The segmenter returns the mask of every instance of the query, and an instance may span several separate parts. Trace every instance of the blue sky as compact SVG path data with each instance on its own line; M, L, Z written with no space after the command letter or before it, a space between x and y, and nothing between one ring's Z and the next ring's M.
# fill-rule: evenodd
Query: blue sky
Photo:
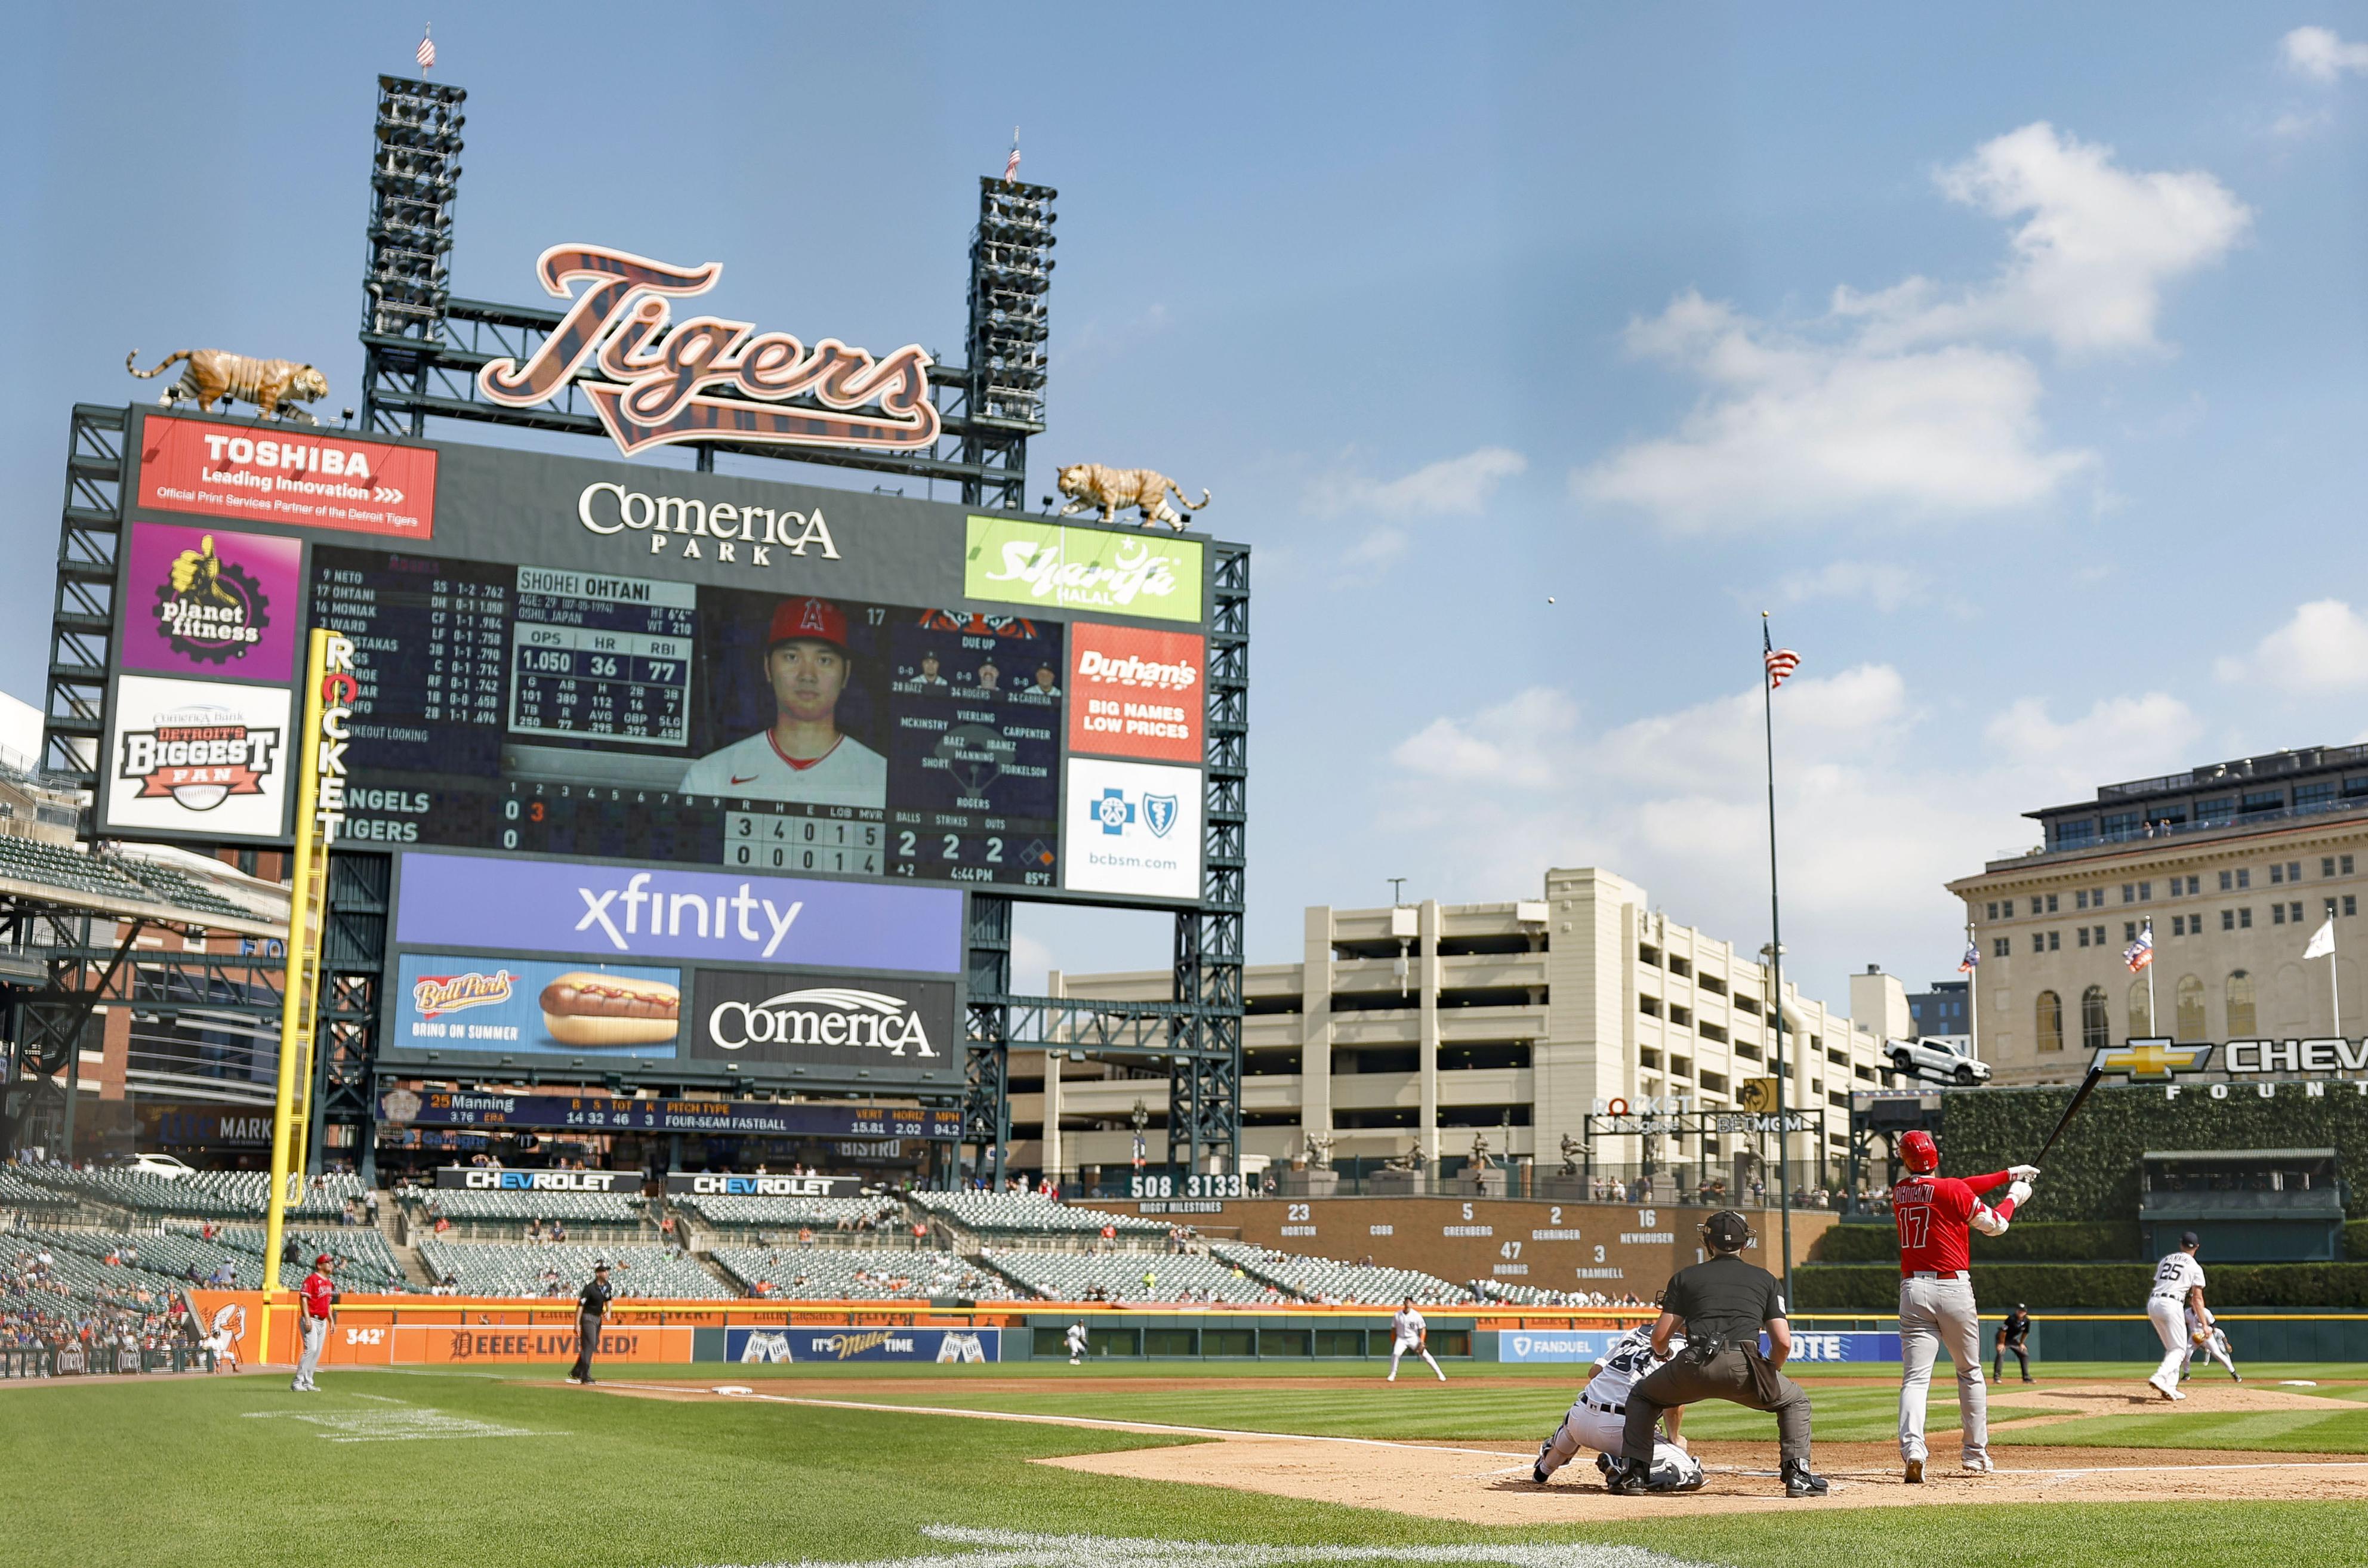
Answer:
M1031 460L1155 466L1217 495L1205 524L1256 546L1250 957L1295 959L1303 904L1380 903L1396 874L1413 895L1483 900L1531 893L1546 863L1611 865L1676 917L1754 947L1766 934L1756 687L1759 608L1805 663L1779 698L1789 944L1804 984L1838 1001L1846 971L1876 961L1917 983L1953 968L1960 915L1940 882L2036 835L2019 812L2211 758L2362 738L2368 655L2358 502L2367 464L2368 6L1814 7L917 7L886 18L842 6L584 5L432 11L444 77L472 90L455 271L463 294L533 301L532 257L562 238L726 266L718 307L798 332L960 353L964 235L983 174L1021 125L1028 176L1062 188L1049 422ZM202 346L315 360L352 402L373 73L409 70L416 7L130 6L36 8L16 23L17 83L0 105L0 264L17 312L0 460L21 570L0 578L0 687L38 699L68 403L152 396L120 358ZM1019 972L1165 962L1159 923L1028 915Z

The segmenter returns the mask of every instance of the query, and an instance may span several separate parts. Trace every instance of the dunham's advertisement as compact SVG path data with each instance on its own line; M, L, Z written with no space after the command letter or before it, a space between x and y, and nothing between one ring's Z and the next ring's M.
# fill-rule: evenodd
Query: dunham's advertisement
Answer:
M136 522L131 528L121 643L121 668L166 675L222 676L283 684L292 679L299 623L302 546L296 540L226 530Z
M288 689L124 676L119 680L108 741L103 827L111 830L199 834L217 838L281 838L290 767L291 694Z
M142 422L140 467L134 505L139 507L426 540L433 534L438 454L431 449L395 446L329 431L302 433L286 425L265 428L149 415Z
M671 1058L677 1053L681 1006L680 973L676 969L409 953L401 956L392 1041L400 1047L474 1051L628 1055Z
M1170 899L1194 899L1200 895L1201 869L1201 777L1198 769L1076 758L1069 764L1066 800L1067 862L1066 887L1077 891Z
M1202 761L1205 696L1203 687L1204 640L1199 635L1079 622L1072 629L1069 700L1069 744L1073 752L1186 763Z

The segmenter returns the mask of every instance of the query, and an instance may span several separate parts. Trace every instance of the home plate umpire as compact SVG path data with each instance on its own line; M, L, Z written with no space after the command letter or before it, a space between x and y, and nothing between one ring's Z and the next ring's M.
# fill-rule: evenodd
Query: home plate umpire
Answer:
M1811 1413L1807 1394L1779 1370L1792 1349L1785 1303L1778 1279L1738 1256L1753 1235L1742 1213L1722 1210L1700 1226L1709 1258L1677 1273L1668 1284L1652 1336L1652 1353L1665 1364L1638 1381L1625 1400L1624 1457L1607 1473L1606 1489L1628 1496L1646 1494L1656 1424L1664 1409L1710 1399L1722 1399L1777 1415L1785 1493L1793 1498L1826 1495L1828 1484L1810 1469ZM1682 1330L1686 1346L1671 1359L1670 1339ZM1758 1341L1764 1324L1773 1355L1762 1357Z

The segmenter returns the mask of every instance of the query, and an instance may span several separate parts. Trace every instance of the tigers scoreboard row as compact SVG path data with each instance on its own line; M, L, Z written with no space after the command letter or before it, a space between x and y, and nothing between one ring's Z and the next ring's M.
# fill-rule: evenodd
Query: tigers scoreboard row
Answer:
M1197 900L1201 888L1206 563L1199 539L972 512L956 506L666 468L135 409L99 823L108 837L286 844L300 653L308 627L334 628L355 641L360 689L346 744L347 807L338 845L611 860L775 875L986 885L1132 903Z

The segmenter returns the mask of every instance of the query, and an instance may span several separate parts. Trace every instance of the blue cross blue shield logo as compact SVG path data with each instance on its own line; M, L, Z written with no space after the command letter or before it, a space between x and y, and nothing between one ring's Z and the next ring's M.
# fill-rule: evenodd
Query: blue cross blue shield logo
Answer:
M1136 818L1136 808L1126 800L1123 790L1114 787L1105 788L1100 795L1088 801L1089 812L1106 835L1122 835ZM1171 799L1168 802L1171 819L1174 802Z
M1143 818L1152 834L1158 837L1165 837L1176 823L1178 812L1178 799L1175 795L1158 796L1146 794L1143 799Z

